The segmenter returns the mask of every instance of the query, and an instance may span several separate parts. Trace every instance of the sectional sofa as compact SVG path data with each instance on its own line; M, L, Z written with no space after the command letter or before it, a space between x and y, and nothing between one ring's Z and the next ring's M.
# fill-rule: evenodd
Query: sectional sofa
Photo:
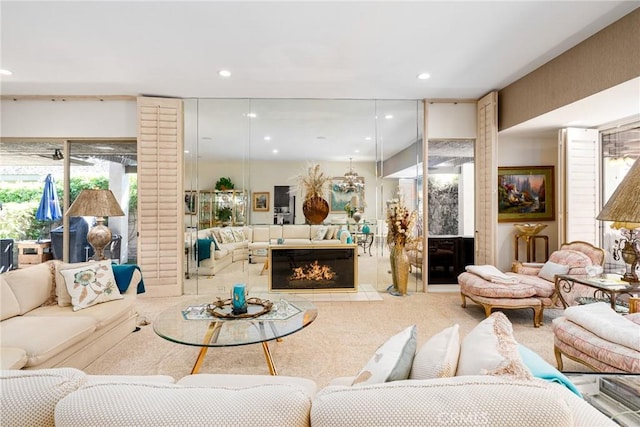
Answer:
M131 268L128 283L119 285L127 289L112 300L74 311L71 297L67 291L63 272L68 271L72 273L77 269L93 263L65 264L59 261L48 261L41 264L0 274L1 297L0 302L0 362L3 369L39 369L63 366L68 367L84 368L136 328L137 312L135 306L136 297L142 278L139 270ZM110 260L106 262L110 267Z
M185 233L185 246L190 262L196 263L199 275L214 275L234 262L248 260L252 263L262 263L268 255L268 248L270 244L276 244L280 241L286 244L334 244L345 243L350 234L345 230L346 226L331 225L286 224L284 225L257 225L238 227L216 227Z

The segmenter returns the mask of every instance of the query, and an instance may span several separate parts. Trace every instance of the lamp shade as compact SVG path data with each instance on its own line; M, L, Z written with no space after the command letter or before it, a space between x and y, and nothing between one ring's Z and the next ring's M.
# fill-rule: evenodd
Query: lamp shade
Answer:
M117 201L111 190L92 189L88 190L86 189L81 191L79 195L70 207L66 213L67 216L87 216L104 217L123 216L125 215Z
M598 220L608 221L612 221L620 223L627 223L626 228L632 225L639 226L640 220L640 160L636 160L632 167L614 192L597 217Z

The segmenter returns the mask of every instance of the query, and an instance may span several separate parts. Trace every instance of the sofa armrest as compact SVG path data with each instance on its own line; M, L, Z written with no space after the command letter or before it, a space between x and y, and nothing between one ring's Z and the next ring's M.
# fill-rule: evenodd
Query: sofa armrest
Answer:
M526 275L537 276L541 269L544 264L538 263L523 263L518 261L514 261L512 265L512 272Z
M138 266L134 264L120 264L112 266L114 275L120 292L124 295L134 295L144 292L143 276Z

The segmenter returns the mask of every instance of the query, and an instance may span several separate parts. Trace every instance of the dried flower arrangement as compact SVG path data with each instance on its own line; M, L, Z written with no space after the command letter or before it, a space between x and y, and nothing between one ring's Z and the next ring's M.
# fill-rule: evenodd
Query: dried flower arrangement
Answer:
M330 177L320 170L320 165L316 163L312 163L307 166L307 173L298 175L295 178L297 182L296 190L302 194L304 199L303 202L316 197L324 198L329 189L331 181L331 177Z
M388 226L387 243L390 247L397 246L405 246L408 244L412 244L415 239L411 232L415 224L417 216L417 212L415 211L410 212L405 205L403 198L398 198L387 201L387 217L386 221Z

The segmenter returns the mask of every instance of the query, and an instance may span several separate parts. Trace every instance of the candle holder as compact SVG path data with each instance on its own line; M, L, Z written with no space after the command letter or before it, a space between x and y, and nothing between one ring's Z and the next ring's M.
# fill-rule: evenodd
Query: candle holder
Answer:
M236 315L248 313L247 312L246 288L244 284L235 284L233 288L232 299L232 314Z

